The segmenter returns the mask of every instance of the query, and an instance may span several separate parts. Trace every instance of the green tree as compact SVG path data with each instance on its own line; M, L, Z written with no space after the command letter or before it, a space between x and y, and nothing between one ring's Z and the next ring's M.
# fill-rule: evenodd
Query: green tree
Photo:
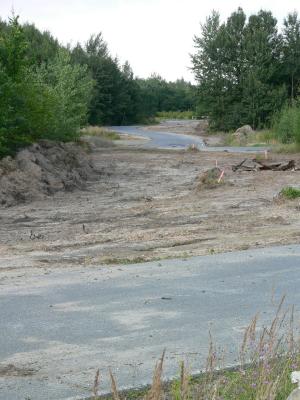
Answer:
M270 12L262 11L255 15L250 16L247 23L244 11L240 8L232 14L224 24L220 25L218 13L213 12L202 27L201 35L194 38L196 51L192 58L193 68L198 85L199 110L210 117L211 128L228 131L244 124L251 124L253 128L269 125L274 112L280 109L286 98L286 91L284 83L281 77L282 39L277 30L277 22Z
M41 138L60 140L71 140L79 136L79 128L86 121L89 99L92 83L85 67L78 65L72 65L69 50L61 49L54 58L49 57L47 63L43 61L40 65L41 58L28 56L33 53L29 51L32 42L28 41L23 28L18 21L18 17L13 16L5 28L0 30L0 155L13 154L21 147Z
M300 81L300 22L298 18L298 14L295 12L289 14L284 21L283 40L283 60L282 58L283 70L284 76L286 77L289 95L292 103L298 93L297 93Z
M90 101L93 82L87 72L87 67L71 63L71 55L66 49L60 49L56 57L46 65L42 65L37 71L39 84L44 87L45 99L47 100L49 112L48 117L51 122L49 125L50 130L45 129L44 136L56 140L66 141L76 139L79 135L79 128L86 124L88 115L88 105Z
M47 63L55 58L57 54L60 47L58 42L48 31L42 32L37 29L33 24L28 24L23 25L22 28L25 39L28 44L26 51L26 55L29 63L34 66L38 66L44 63L48 64Z
M284 85L279 81L281 48L281 38L277 32L277 20L272 16L271 12L261 11L256 15L250 15L245 36L246 59L245 63L246 71L243 88L243 109L248 122L255 128L269 124L273 113L281 107L286 97L286 91Z

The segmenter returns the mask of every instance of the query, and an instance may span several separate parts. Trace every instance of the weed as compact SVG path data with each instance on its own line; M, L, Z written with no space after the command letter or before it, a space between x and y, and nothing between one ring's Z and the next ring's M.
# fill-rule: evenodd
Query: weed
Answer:
M290 200L295 199L300 197L300 189L294 187L288 186L290 187L285 187L280 191L279 196Z
M235 399L244 400L285 400L293 388L290 378L291 371L299 369L300 365L300 351L298 342L294 338L294 308L284 308L285 296L280 302L272 322L268 327L259 327L259 314L255 316L245 330L240 349L239 360L239 366L231 369L218 369L224 360L218 353L210 335L209 351L204 372L196 376L191 376L184 363L181 362L179 378L170 382L162 383L162 376L165 351L157 364L154 371L152 385L138 390L129 390L120 395L114 378L110 370L112 394L104 397L108 399L119 400L123 398L130 400L142 399L147 400L160 400L164 398L172 400L231 400Z
M165 119L191 119L195 116L195 112L191 111L171 111L167 112L158 112L157 114L157 118L162 120Z
M99 368L96 372L94 381L93 390L93 395L95 400L96 400L98 396L99 386L99 377L100 375Z
M245 137L241 140L240 140L236 137L234 133L229 133L224 136L224 145L229 146L251 146L256 147L270 145L275 145L279 143L278 139L276 135L273 131L269 130L263 130L255 132L254 132Z
M300 153L300 144L296 143L290 143L288 144L279 144L275 146L272 150L273 151L276 153L281 154L287 154Z
M109 257L102 260L102 263L108 265L121 265L119 264L127 265L141 263L143 263L151 261L156 261L165 260L174 257L169 256L153 257L139 256L137 256L133 258L119 258L115 257L109 258Z
M198 145L192 144L190 145L186 148L186 151L191 152L198 152L200 151L198 147L196 146Z
M120 136L117 132L111 131L105 128L97 126L90 126L83 128L81 131L82 135L94 136L98 136L104 139L111 140L120 140Z

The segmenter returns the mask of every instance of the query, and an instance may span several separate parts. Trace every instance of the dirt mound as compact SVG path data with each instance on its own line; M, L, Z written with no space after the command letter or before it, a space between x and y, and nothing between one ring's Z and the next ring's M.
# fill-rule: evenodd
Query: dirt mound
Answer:
M216 167L211 169L210 169L200 174L196 179L196 189L199 190L207 188L213 188L217 187L221 184L223 183L223 175L221 179L220 179L222 172L221 168Z
M59 143L44 140L27 148L20 151L14 158L10 157L6 157L0 161L0 205L5 206L12 206L24 202L43 198L56 192L62 190L71 190L75 188L83 188L87 180L95 178L97 173L86 151L79 145L72 143Z

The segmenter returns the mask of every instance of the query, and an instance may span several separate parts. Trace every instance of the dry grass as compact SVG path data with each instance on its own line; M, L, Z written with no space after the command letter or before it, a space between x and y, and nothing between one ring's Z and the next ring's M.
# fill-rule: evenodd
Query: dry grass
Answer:
M148 388L138 391L127 391L120 397L114 377L110 371L112 395L108 397L117 400L122 398L131 399L158 400L165 399L180 400L286 400L293 388L290 379L290 372L300 368L300 357L299 344L294 337L294 308L285 308L285 297L283 297L278 305L274 318L269 327L259 327L259 314L255 315L249 325L245 330L240 349L239 360L240 365L234 369L228 370L220 369L219 363L224 363L224 357L217 352L215 345L210 334L208 355L204 371L200 376L192 377L184 363L181 363L179 378L169 383L163 383L162 378L165 350L156 366L154 371L152 385ZM94 387L98 385L98 377L95 381Z
M99 383L100 373L99 368L96 372L94 381L93 390L92 389L94 399L97 399L99 390Z
M274 147L272 150L274 153L281 154L295 154L300 153L300 144L296 143L290 143L288 144L279 144L275 146Z
M102 138L108 140L118 140L120 139L120 135L116 132L110 130L106 128L97 126L90 126L83 128L81 131L82 135L93 136L101 137Z
M186 149L186 151L190 152L194 152L196 153L200 151L196 144L190 144Z
M296 143L289 143L285 144L281 143L278 137L275 132L268 130L263 130L255 132L247 137L243 138L242 140L238 140L234 133L223 134L223 145L230 146L251 146L255 147L262 146L270 146L273 152L277 154L293 154L300 153L300 144Z
M257 131L250 134L246 137L245 137L240 140L236 137L234 133L229 133L224 135L224 144L228 146L252 146L254 147L259 146L272 145L270 146L276 145L279 143L275 133L269 130L260 130L262 131Z

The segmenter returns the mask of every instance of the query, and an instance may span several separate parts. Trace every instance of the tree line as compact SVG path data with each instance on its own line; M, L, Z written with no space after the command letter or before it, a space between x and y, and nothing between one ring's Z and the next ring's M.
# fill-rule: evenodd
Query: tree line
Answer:
M112 125L144 123L155 116L158 111L184 111L194 109L196 98L194 86L183 80L168 82L158 75L153 75L147 79L136 78L128 61L122 66L118 59L112 56L101 34L92 35L84 45L78 43L75 47L61 45L49 32L42 32L32 24L20 24L18 16L12 16L7 22L0 19L0 156L14 153L20 148L40 139L48 139L65 141L78 139L80 132L80 128L86 125Z
M280 120L282 111L295 106L299 94L300 74L300 22L296 12L288 14L283 23L283 29L279 31L277 21L270 11L261 11L248 17L239 7L225 22L221 23L219 13L214 10L201 27L200 35L195 35L194 39L195 51L192 57L192 66L198 86L197 105L198 113L209 116L212 129L228 131L233 130L244 124L248 124L255 128L270 127L276 120Z

